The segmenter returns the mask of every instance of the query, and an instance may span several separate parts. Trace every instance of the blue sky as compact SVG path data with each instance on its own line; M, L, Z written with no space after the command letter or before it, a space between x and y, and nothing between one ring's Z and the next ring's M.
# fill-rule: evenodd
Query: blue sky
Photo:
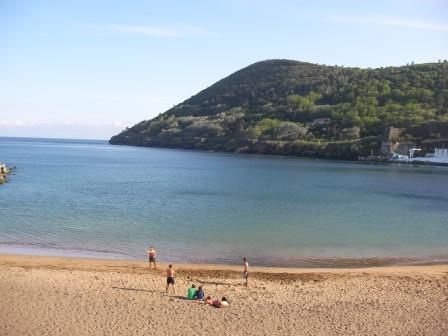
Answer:
M128 1L44 1L0 0L0 136L23 136L107 139L127 126L155 116L233 72L254 62L275 58L284 58L323 64L370 67L430 62L448 58L448 0L345 0L323 1L254 0Z

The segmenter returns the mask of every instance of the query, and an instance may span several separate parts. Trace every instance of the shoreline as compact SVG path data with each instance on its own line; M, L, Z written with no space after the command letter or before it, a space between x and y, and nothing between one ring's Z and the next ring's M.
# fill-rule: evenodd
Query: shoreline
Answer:
M41 256L8 254L0 253L0 267L19 267L31 269L42 269L65 270L113 272L117 270L126 273L148 274L148 262L144 261L121 259L105 259L51 256ZM305 273L309 274L313 273L320 274L328 273L335 274L339 273L343 274L354 273L374 274L383 273L408 273L437 274L448 273L448 263L443 264L423 265L401 265L379 266L352 268L322 268L288 267L250 266L251 273L268 274L273 274L278 276ZM202 273L212 272L221 272L230 274L242 272L242 266L236 265L192 263L172 263L179 272L184 272L188 274L198 271ZM164 271L170 262L158 262L159 267L157 271Z
M383 256L361 257L302 257L298 258L284 257L265 257L246 255L251 261L251 265L260 267L293 269L297 268L324 269L342 269L346 268L351 269L377 267L410 266L439 265L448 264L448 254L433 254L419 256ZM125 260L131 262L143 261L147 258L143 255L139 257L133 255L129 255L104 251L71 249L47 248L26 245L8 244L0 244L0 255L34 256L71 258L103 260ZM199 258L180 258L171 256L162 260L166 263L207 265L209 264L216 265L231 266L240 265L240 258Z

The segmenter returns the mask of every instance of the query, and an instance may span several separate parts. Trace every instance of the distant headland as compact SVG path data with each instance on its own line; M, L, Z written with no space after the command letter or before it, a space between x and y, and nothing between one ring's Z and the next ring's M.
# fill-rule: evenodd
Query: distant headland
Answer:
M110 144L156 147L194 149L215 151L287 155L354 160L370 158L384 159L390 157L393 151L407 150L409 146L421 146L421 155L433 152L435 148L448 148L448 64L446 60L432 63L370 69L320 65L289 60L268 60L253 64L234 73L156 117L137 124L110 138ZM406 146L396 145L405 142Z

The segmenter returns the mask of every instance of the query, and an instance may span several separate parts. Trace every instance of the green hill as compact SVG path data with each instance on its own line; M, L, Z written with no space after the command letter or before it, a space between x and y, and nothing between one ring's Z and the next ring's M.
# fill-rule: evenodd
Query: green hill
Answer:
M111 138L110 143L129 145L277 154L284 154L353 159L361 155L368 155L379 151L382 133L390 126L404 128L421 128L430 123L448 123L448 62L444 62L372 69L350 68L320 65L288 60L268 60L253 64L234 73L172 108L154 119L143 121ZM407 140L412 139L412 132L407 132Z

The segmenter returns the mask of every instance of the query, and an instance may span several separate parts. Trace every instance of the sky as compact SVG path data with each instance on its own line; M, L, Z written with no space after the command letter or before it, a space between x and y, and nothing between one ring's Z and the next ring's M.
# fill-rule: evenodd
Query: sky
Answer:
M152 118L234 72L257 61L279 58L331 65L368 67L397 66L412 63L436 62L440 59L448 59L448 0L250 0L92 1L0 0L0 136L105 139L138 122Z

